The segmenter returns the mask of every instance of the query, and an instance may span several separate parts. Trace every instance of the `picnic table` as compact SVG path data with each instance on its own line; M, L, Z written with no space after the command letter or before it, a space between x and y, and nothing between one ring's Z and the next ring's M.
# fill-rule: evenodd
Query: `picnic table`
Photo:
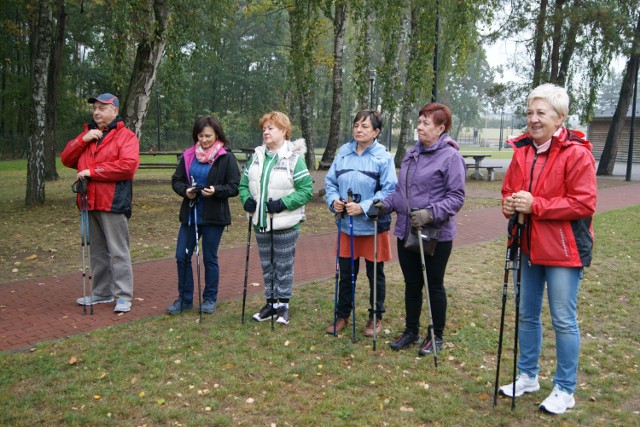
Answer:
M176 156L176 164L168 163L155 163L141 162L139 165L139 169L175 169L184 151L165 151L151 150L146 152L140 152L140 156Z
M481 162L487 157L491 157L491 154L462 154L463 158L473 158L474 162L471 166L474 168L474 172L471 174L470 179L482 180L485 179L484 175L480 171L481 166Z
M245 158L241 158L237 156L236 157L240 166L244 170L248 161L250 157L254 152L256 148L235 148L231 150L234 154L243 154Z

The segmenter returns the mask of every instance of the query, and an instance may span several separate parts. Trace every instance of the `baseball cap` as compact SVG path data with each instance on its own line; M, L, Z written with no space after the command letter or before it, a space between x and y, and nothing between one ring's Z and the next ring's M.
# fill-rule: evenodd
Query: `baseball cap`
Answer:
M88 103L92 103L99 102L105 104L111 104L115 106L117 108L119 108L119 99L114 95L110 93L104 93L96 97L93 97L88 99Z

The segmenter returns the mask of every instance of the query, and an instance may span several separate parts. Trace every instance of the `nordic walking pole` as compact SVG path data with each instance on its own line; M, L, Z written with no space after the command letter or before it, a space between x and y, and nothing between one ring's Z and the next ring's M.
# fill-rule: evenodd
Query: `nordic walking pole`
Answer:
M79 179L72 184L71 188L74 193L78 194L78 203L80 219L81 252L81 262L82 280L83 302L86 302L86 272L85 249L86 239L85 218L86 192L86 186L83 180ZM86 315L86 304L83 304L83 315Z
M245 322L245 310L247 291L248 276L248 272L250 252L251 238L252 220L252 216L250 213L248 216L248 234L246 248L246 256L245 269L244 282L243 295L242 310L241 323L244 324Z
M355 292L355 271L354 248L354 239L353 220L353 216L349 215L350 242L351 273L351 280L352 302L353 321L352 328L352 343L356 343L356 315ZM348 203L353 202L353 194L352 189L348 189Z
M513 270L513 266L512 262L515 258L515 248L508 242L506 252L504 270L501 315L497 359L496 375L494 387L493 407L497 406L497 399L499 387L499 380L500 368L502 349L504 329L505 311L508 289L509 273ZM508 232L511 238L513 230L509 229Z
M377 339L377 248L378 226L378 214L376 211L376 215L372 217L374 224L374 252L373 275L373 298L372 302L373 324L373 351L376 351ZM378 202L377 200L374 200L374 204Z
M425 288L426 300L428 308L429 316L429 322L427 336L431 336L432 344L432 351L434 358L434 363L436 368L438 367L437 358L437 349L436 340L431 307L430 300L426 271L426 267L424 255L424 250L422 238L422 227L417 230L418 234L418 240L420 253L421 265L423 279L423 283Z
M334 300L334 314L333 333L334 337L337 337L337 331L336 327L337 319L337 309L339 289L340 271L340 267L339 263L340 257L341 226L342 216L343 218L343 212L337 212L337 235L336 258L335 283Z
M87 269L88 271L89 293L91 299L93 295L93 289L92 274L91 263L90 240L89 215L87 192L86 181L85 183L84 192L81 196L83 207L84 224L85 232L85 239L87 254L87 259L89 264ZM90 315L94 314L93 303L90 306Z
M196 207L197 203L194 203L193 210L194 221L195 239L196 239L195 243L196 265L197 278L198 292L198 302L199 322L203 321L202 320L202 311L201 306L202 302L201 297L201 277L199 255L200 250L199 249L199 241L197 219L197 209Z
M516 273L514 286L515 306L515 323L514 346L513 377L512 400L511 409L515 410L516 392L517 357L518 351L518 339L520 295L521 273L521 242L522 230L524 226L524 214L518 213L518 219L516 237L517 243L514 269Z
M200 251L199 248L199 240L197 218L197 198L193 200L192 199L191 203L193 218L195 237L195 243L196 265L197 278L198 292L198 304L199 322L203 321L202 320L202 310L201 306L202 302L201 295L201 278L199 256ZM193 187L197 185L193 177L191 177Z
M274 249L273 226L273 213L269 213L270 227L270 253L271 275L271 310L272 314L271 319L271 330L273 331L275 327L275 315L273 314L275 297L275 279L274 256ZM269 201L273 201L270 198Z
M81 235L82 255L82 279L83 301L86 303L86 262L85 258L86 246L85 248L86 243L84 207L85 200L84 199L84 194L79 197L81 198L80 219L80 231ZM86 315L86 304L83 305L83 315Z

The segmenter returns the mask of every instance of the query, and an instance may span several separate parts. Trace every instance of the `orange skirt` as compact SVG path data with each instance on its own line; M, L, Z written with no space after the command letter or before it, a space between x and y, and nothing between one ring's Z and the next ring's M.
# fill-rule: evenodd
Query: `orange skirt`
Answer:
M374 260L374 235L369 235L367 236L354 236L354 259L362 257L370 261ZM377 236L377 262L386 262L391 260L392 256L391 251L389 231L379 232ZM341 231L340 242L340 257L350 258L351 254L350 249L350 235Z

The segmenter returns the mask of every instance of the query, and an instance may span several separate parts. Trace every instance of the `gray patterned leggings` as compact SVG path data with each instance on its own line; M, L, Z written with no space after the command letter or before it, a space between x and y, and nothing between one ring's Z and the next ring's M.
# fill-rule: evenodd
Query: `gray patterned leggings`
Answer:
M273 270L271 263L271 232L258 232L255 234L258 245L259 253L265 286L265 295L268 302L288 302L292 295L294 269L295 247L299 234L299 230L291 228L284 230L275 230L273 233ZM275 291L273 296L271 295L272 275L274 275L275 280L274 285Z

